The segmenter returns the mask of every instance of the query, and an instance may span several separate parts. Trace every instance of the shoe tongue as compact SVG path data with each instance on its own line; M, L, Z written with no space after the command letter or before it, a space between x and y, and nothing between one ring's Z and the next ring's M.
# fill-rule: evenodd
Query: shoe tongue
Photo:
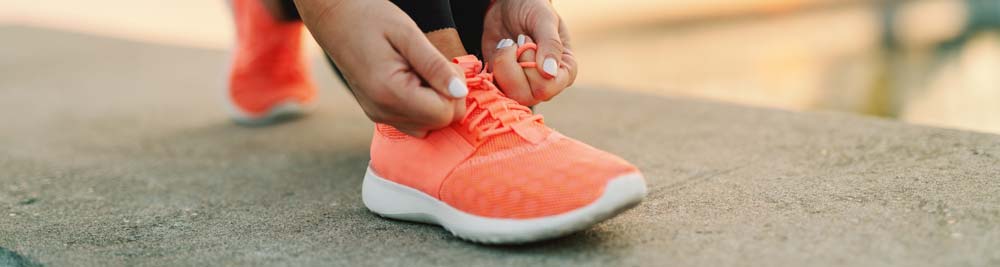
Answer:
M499 105L504 105L504 101L508 106L521 105L512 101L505 101L506 96L493 84L492 78L492 74L486 73L482 73L483 67L482 63L473 55L467 55L454 58L452 61L462 67L468 83L469 93L466 99L466 108L470 107L474 101L479 103L476 108L467 110L469 117L476 117L481 115L485 112L489 112L490 106ZM494 137L485 143L493 143L497 142L509 144L520 143L512 140L521 140L518 133L511 131ZM492 116L488 115L480 122L480 125L485 125L492 124L499 120L494 117L500 117L500 112L523 112L516 110L509 110L505 109L501 110L494 108ZM542 123L532 122L528 128L536 128L541 133L547 133L548 129ZM494 99L490 101L486 101L491 93L502 99Z
M532 114L520 114L527 112L513 107L518 106L522 106L516 102L508 99L494 86L490 85L478 87L475 89L470 88L470 92L466 99L467 112L472 113L467 115L472 118L480 117L485 113L491 113L483 118L477 126L486 125L490 125L502 120L497 118L506 118L510 121L500 123L506 127L514 127L509 131L492 137L484 143L499 149L518 144L525 141L532 143L540 142L550 131L541 123L534 120L527 121L511 120L517 116L523 119L528 117ZM497 99L487 100L483 98L491 98L490 94L495 94ZM473 102L478 102L475 108L470 108ZM484 99L481 103L478 99Z
M469 86L470 91L466 99L466 104L467 112L472 113L472 114L467 115L474 118L485 112L488 112L488 107L483 105L483 103L479 103L475 108L471 108L473 103L477 102L477 99L482 98L486 94L490 94L492 93L489 86ZM498 120L492 116L487 115L479 124L488 124L493 123Z
M482 62L477 59L475 55L466 55L453 58L452 62L462 67L465 73L466 78L473 77L477 75L481 72L483 67Z
M485 75L481 75L476 79L483 79L475 83L470 82L469 87L469 93L466 99L466 107L469 108L474 102L478 103L477 107L467 112L473 112L472 116L478 115L482 112L491 112L493 116L487 116L482 123L491 123L497 120L494 116L498 117L508 112L513 113L524 112L513 108L522 106L513 100L507 99L503 92L496 87L488 77L483 77L490 74Z

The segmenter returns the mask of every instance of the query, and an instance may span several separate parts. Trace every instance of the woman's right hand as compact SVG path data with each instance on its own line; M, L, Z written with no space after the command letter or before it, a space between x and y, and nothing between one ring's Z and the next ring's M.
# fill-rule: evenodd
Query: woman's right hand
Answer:
M445 127L465 115L465 97L468 92L463 71L447 59L434 47L417 26L404 12L388 1L312 0L294 0L303 20L314 37L340 69L357 101L370 119L376 122L391 125L403 132L416 137L424 137L428 131Z

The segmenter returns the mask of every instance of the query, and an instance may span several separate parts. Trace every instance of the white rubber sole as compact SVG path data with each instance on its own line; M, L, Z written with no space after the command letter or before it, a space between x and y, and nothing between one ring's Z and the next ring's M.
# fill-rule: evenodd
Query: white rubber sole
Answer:
M289 100L278 104L272 107L266 113L255 116L249 113L243 111L234 104L231 99L227 99L226 103L228 107L230 115L236 123L243 125L254 126L260 126L272 124L303 116L308 108L306 105L298 102Z
M616 215L637 205L645 197L647 190L644 178L638 172L621 176L609 181L602 196L592 203L581 208L557 215L528 219L503 219L483 217L463 212L420 191L385 179L374 173L369 166L363 181L362 196L366 208L381 216L395 219L440 225L458 237L471 241L489 244L511 244L532 242L559 237L584 229Z

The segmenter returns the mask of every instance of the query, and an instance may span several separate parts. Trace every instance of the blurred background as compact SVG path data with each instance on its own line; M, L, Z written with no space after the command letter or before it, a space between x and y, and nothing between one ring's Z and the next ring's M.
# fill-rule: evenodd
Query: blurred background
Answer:
M1000 0L913 0L909 1L845 0L567 0L554 2L573 33L575 49L581 63L578 85L703 99L790 110L835 110L896 119L919 124L996 133L1000 130ZM32 1L0 0L0 24L47 28L160 44L222 50L232 46L233 27L224 1L184 0L106 0L76 1L62 0ZM310 48L316 65L325 64L317 47Z

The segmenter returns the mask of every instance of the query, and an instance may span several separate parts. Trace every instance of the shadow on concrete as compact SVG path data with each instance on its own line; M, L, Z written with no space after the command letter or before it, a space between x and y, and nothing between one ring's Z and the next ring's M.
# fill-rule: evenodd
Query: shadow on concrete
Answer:
M21 255L15 252L2 247L0 247L0 266L7 267L30 267L43 266L38 263L27 257Z

